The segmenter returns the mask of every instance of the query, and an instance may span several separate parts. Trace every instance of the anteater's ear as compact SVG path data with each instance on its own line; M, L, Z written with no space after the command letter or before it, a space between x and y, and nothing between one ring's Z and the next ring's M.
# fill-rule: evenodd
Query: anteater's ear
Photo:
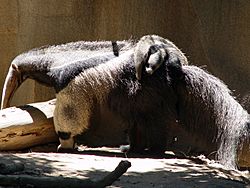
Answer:
M143 45L138 45L135 50L135 59L134 57L135 62L136 76L139 81L142 77L142 74L145 73L149 75L151 75L161 66L163 62L165 62L168 57L168 52L167 54L166 47L162 44L163 45L155 44L151 44L153 45L149 45L141 46Z
M167 64L167 68L169 72L170 77L172 77L174 79L182 79L184 77L184 73L182 69L182 65L179 58L176 56L174 57L170 57L168 60Z
M151 45L149 49L147 62L146 63L146 73L150 75L151 75L167 60L168 56L168 54L165 46L164 45L160 45L156 44L155 45Z

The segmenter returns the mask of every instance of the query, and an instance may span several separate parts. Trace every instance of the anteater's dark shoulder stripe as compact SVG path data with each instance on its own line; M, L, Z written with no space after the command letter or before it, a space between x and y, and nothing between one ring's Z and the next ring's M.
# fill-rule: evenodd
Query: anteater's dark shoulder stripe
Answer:
M119 56L119 49L118 45L116 41L112 41L113 52L115 56Z

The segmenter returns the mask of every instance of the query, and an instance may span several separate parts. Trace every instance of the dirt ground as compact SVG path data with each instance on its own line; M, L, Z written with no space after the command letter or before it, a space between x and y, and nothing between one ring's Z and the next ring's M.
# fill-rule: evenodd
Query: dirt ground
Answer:
M169 151L164 157L158 158L154 158L147 156L126 156L117 149L115 148L83 148L76 154L62 154L51 152L36 152L36 150L31 150L27 153L0 153L1 163L7 163L20 162L24 164L24 170L14 174L23 174L33 176L60 176L81 179L89 178L94 181L100 180L101 179L110 172L113 171L121 160L126 160L130 161L132 166L128 169L129 170L109 187L111 188L132 188L171 187L199 188L206 187L234 187L250 187L250 175L248 171L233 171L226 170L220 165L201 156L197 158L177 158Z

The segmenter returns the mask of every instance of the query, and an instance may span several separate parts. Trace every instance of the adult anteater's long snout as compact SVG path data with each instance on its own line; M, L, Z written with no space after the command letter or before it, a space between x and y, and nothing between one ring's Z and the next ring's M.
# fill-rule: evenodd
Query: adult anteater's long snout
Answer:
M7 75L5 81L2 93L1 105L1 109L3 109L9 107L10 105L11 100L16 90L20 85L22 81L21 74L22 73L18 70L18 66L14 64L11 64Z

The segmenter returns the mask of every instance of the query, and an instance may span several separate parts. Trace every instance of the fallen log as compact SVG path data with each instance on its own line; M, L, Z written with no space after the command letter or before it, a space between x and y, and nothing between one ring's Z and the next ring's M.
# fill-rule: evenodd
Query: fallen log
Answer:
M25 168L23 163L14 161L11 163L7 163L1 162L0 165L0 174L10 174L18 172L25 170L23 169Z
M13 107L1 110L0 111L0 151L4 151L19 150L40 145L58 141L58 138L54 130L53 121L53 113L55 105L55 100L51 100L46 102L35 103L19 107ZM238 156L237 158L239 167L248 168L250 167L250 138L245 138L242 143L238 150ZM92 142L97 141L99 137L90 134L86 135L87 139L86 145L93 144ZM107 134L113 134L111 130L108 130L108 126L104 129L108 132L105 133L108 138L110 136ZM104 144L106 140L101 137L100 141L100 145ZM103 131L103 129L96 129L95 134L99 132ZM175 135L168 135L173 137Z
M37 177L25 175L0 175L0 185L3 186L26 187L30 187L41 188L52 187L69 188L67 187L76 188L84 188L82 187L91 188L102 188L110 185L115 181L127 171L127 169L131 167L131 163L130 162L125 160L126 161L121 161L118 165L115 170L110 173L102 179L98 181L93 181L89 179L80 179L64 177L58 176L60 177Z
M57 136L54 130L53 121L53 113L55 105L55 100L50 100L50 101L38 103L31 104L19 107L13 107L1 110L0 113L0 151L19 150L24 149L32 146L54 142L58 140Z

